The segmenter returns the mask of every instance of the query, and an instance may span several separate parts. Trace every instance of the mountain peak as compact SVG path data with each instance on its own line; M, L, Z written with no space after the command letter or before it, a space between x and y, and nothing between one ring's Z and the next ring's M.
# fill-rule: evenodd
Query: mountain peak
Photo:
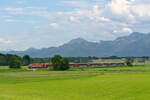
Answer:
M89 42L88 41L82 38L77 38L72 40L68 43L70 44L79 43Z
M146 35L144 33L134 32L133 33L127 36L118 37L115 41L120 41L124 40L125 41L132 40L141 39L145 37Z
M34 48L30 48L25 51L31 51L38 50Z
M141 36L145 35L145 34L137 32L133 32L130 36L136 37L137 36Z

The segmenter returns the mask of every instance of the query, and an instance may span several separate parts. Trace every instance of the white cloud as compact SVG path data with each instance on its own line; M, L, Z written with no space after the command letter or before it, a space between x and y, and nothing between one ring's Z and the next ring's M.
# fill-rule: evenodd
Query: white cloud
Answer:
M73 16L70 16L70 21L75 22L79 22L81 21L77 18Z
M130 4L128 0L111 0L113 1L109 3L108 6L109 7L110 7L113 13L120 14L128 14L131 12L129 10Z
M94 5L93 8L93 14L96 16L101 14L101 12L98 5Z
M47 8L45 7L38 7L30 6L26 6L28 7L16 8L4 8L5 11L12 12L23 12L23 11L31 9L32 10L47 10Z
M148 0L113 0L109 3L108 4L108 9L110 9L111 10L112 16L113 16L119 19L121 18L123 21L123 19L129 21L127 22L132 24L133 22L133 24L144 20L149 20L150 14L150 1ZM114 16L113 14L115 14L118 16Z
M61 28L59 24L55 23L51 23L50 26L55 29L60 29Z
M4 15L6 16L0 16L3 18L11 18L13 16L8 16Z
M24 8L5 8L4 10L10 13L15 14L24 14Z
M89 3L85 1L76 1L70 0L68 1L63 1L62 4L64 6L79 7L88 7L89 5Z
M124 32L132 33L134 31L131 29L126 27L121 30Z
M44 17L49 19L52 18L52 14L50 12L46 11L35 11L37 12L33 12L29 13L32 15L36 15Z
M87 10L89 9L76 9L72 11L66 12L57 12L56 14L60 16L66 16L64 17L68 16L71 18L68 18L72 21L74 21L78 22L83 19L83 20L87 19L85 20L98 20L107 21L111 21L109 19L101 16L102 12L102 10L100 10L98 5L94 5L90 8L92 9Z
M118 30L114 30L113 33L118 33Z
M24 9L28 9L37 10L47 10L47 7L39 7L31 6L27 6L29 7L25 7Z
M26 9L22 8L5 8L4 11L6 11L11 14L24 14L24 10Z
M23 8L6 8L3 10L10 11L16 11L14 12L19 11L23 11L25 9Z
M96 17L96 20L107 22L110 22L111 20L107 18L103 17Z
M48 12L46 7L40 7L26 6L28 7L16 8L4 8L4 11L8 12L9 14L20 15L33 15L46 16L46 17L50 15L50 12Z
M132 9L134 12L135 13L139 16L141 17L150 16L150 4L137 4L139 5L134 5L132 8Z
M17 22L17 20L9 19L5 19L7 20L3 20L8 23L13 23Z
M8 44L12 43L12 41L5 39L0 37L0 43L4 44Z
M87 11L84 13L88 13L84 16L88 15L88 17L92 20L96 19L100 17L102 13L102 11L100 10L98 5L94 5L92 9L92 10Z

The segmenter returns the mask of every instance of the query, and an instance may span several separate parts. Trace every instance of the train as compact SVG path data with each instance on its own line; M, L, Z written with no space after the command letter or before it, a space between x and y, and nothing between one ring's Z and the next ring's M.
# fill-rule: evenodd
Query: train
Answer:
M125 63L70 63L69 66L77 67L84 66L118 66L125 65ZM30 69L39 68L45 68L52 67L52 64L30 64L29 67Z

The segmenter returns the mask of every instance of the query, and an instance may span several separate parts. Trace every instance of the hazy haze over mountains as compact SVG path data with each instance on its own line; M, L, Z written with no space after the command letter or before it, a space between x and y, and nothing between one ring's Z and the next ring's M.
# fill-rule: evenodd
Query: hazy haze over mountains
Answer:
M58 47L53 47L38 49L30 48L24 51L6 51L2 53L7 53L16 54L20 56L22 56L25 54L27 54L33 57L48 57L52 56L56 54L61 54L62 56L73 57L90 56L113 56L111 55L118 56L150 56L150 33L148 34L146 34L135 32L131 34L132 35L117 38L116 40L108 41L101 41L98 43L94 42L90 42L84 39L80 38L74 39L69 42Z

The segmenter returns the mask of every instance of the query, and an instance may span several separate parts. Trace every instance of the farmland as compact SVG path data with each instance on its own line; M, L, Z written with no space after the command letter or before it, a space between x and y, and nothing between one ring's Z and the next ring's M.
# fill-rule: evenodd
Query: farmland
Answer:
M2 91L0 94L0 100L101 100L148 100L150 96L149 97L150 89L150 66L148 65L144 65L142 66L138 66L128 67L124 66L116 67L94 67L72 68L68 71L51 71L44 69L34 71L30 70L27 70L26 66L23 67L23 69L16 70L10 69L6 66L1 66L0 69L0 90Z

